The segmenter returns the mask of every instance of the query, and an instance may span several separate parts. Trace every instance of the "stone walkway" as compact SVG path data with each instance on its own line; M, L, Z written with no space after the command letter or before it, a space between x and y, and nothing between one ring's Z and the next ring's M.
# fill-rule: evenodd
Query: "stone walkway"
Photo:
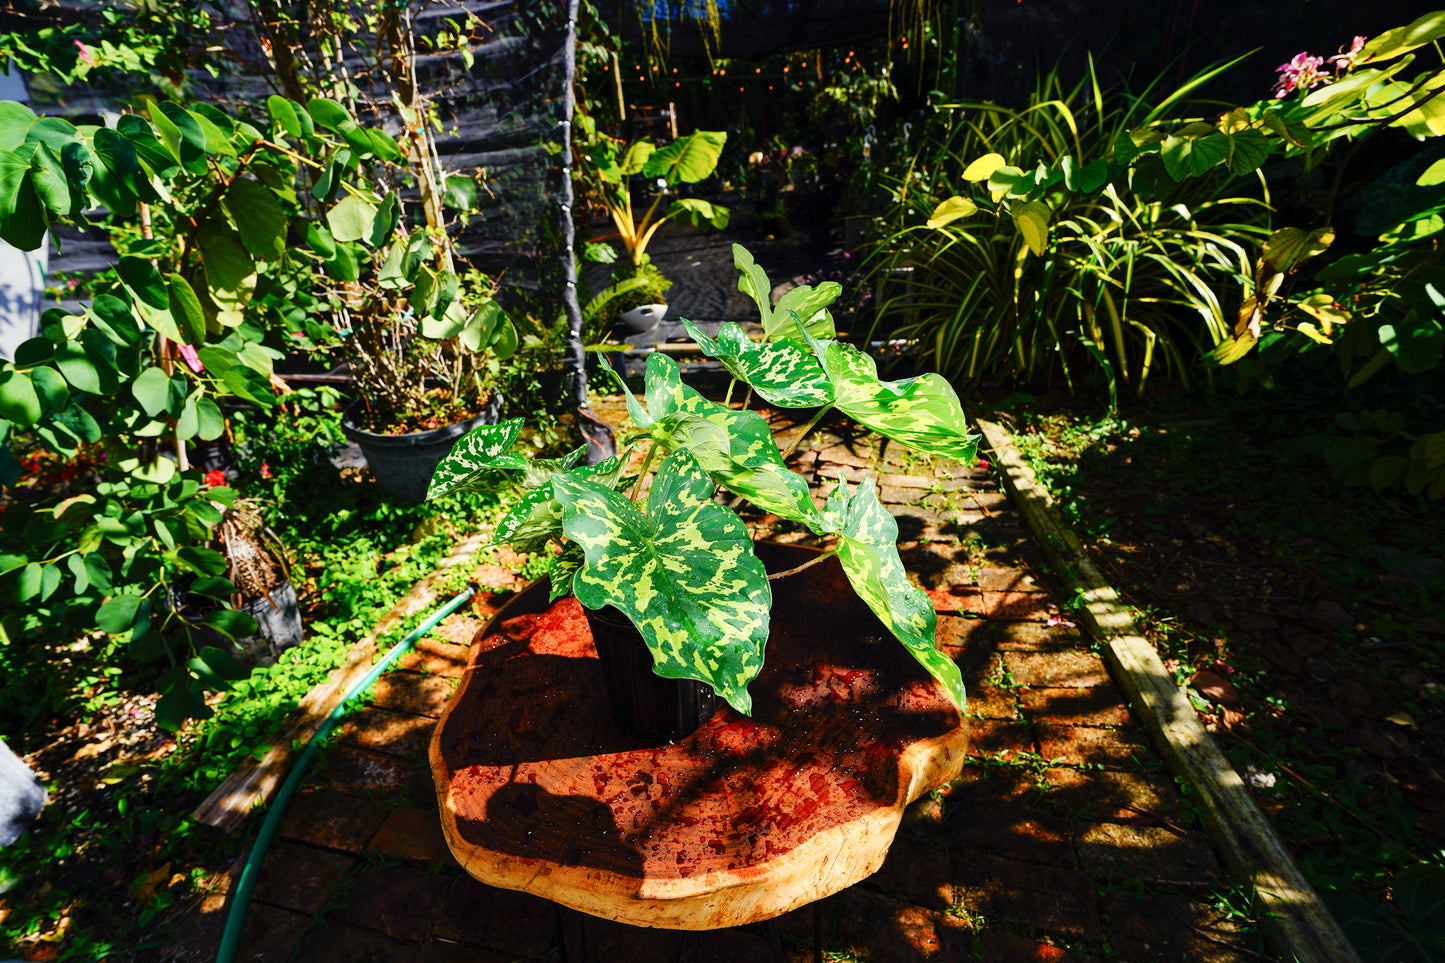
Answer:
M873 476L899 524L903 559L937 603L940 644L961 664L968 688L971 759L959 781L914 803L880 873L821 903L823 946L830 959L883 963L1119 960L1128 963L1234 962L1264 958L1254 937L1240 934L1213 906L1229 885L1187 804L1129 714L1098 656L1060 608L1061 598L1038 568L1026 526L985 468L923 462L895 449L826 432L814 434L793 462L814 484ZM429 736L462 672L471 638L506 596L504 591L447 620L380 682L367 706L355 713L287 813L277 842L267 857L248 919L240 959L313 963L369 961L577 961L640 963L773 960L773 934L764 925L706 934L637 929L566 911L531 895L493 889L461 873L442 839L427 758ZM166 960L213 960L234 876L222 879L174 940ZM814 911L805 907L776 921L789 962L813 959ZM774 419L781 438L796 427ZM602 411L615 424L616 405Z

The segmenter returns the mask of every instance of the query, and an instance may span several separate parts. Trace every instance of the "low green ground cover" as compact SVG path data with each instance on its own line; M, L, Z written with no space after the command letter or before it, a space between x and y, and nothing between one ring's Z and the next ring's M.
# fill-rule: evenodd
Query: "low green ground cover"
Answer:
M191 822L188 813L240 763L268 751L274 733L300 702L417 580L431 573L463 535L446 518L490 519L495 501L472 493L418 506L392 503L358 472L338 472L325 456L337 433L326 395L301 392L284 418L262 425L237 417L239 490L254 497L280 543L286 547L306 619L307 638L270 667L260 668L207 701L211 716L193 721L173 736L150 723L154 669L96 655L104 640L79 640L40 666L22 642L0 648L0 710L17 753L39 752L53 800L34 828L6 850L0 878L0 945L39 960L154 960L171 924L210 874L225 868L245 847L248 836L219 840ZM425 618L425 611L402 622L379 644L395 643ZM54 679L37 689L40 667Z

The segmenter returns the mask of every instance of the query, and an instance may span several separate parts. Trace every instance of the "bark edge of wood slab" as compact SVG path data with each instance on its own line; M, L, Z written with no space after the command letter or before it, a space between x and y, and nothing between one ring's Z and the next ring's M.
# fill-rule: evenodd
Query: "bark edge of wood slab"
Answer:
M769 919L855 884L881 867L907 804L960 774L969 740L961 711L854 594L835 558L774 583L773 618L765 668L751 686L755 714L746 719L724 704L698 731L672 744L654 745L613 723L590 633L574 597L549 606L546 580L534 584L504 605L474 639L466 673L436 728L429 752L444 833L453 855L469 874L489 885L528 892L596 916L640 926L697 930L721 928ZM812 549L759 543L758 550L771 571L799 565Z

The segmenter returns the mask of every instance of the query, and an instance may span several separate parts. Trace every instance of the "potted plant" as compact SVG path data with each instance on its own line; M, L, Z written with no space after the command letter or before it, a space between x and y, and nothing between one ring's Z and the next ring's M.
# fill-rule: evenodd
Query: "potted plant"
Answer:
M908 580L896 548L897 526L869 480L854 488L841 479L821 509L814 505L806 481L790 469L766 422L758 413L710 401L681 382L677 363L657 352L648 358L644 404L628 394L629 411L647 450L638 475L624 477L625 454L593 467L575 467L580 451L554 462L528 461L509 451L521 427L520 419L472 431L444 458L430 484L429 498L465 488L515 484L519 495L497 529L497 540L536 550L556 541L560 546L549 571L554 600L572 591L587 610L600 646L619 621L631 622L657 676L703 683L740 713L751 711L747 685L760 671L769 631L770 581L792 573L766 573L740 516L712 499L719 485L765 511L801 524L834 544L807 565L836 555L853 588L882 622L961 707L964 696L960 671L934 644L936 617L927 595ZM969 461L977 450L955 392L941 377L931 374L889 383L879 381L873 359L836 339L827 306L838 294L837 284L797 288L775 306L769 304L769 280L746 250L734 245L740 286L758 305L766 339L756 343L736 324L723 325L715 341L688 325L700 345L768 405L817 410L789 450L829 411L840 410L862 425L912 449Z
M670 219L698 226L709 224L718 229L727 228L729 209L695 197L674 198L664 210L658 211L669 191L683 184L697 183L714 173L727 135L721 131L696 131L661 148L647 140L639 140L624 148L621 141L599 134L590 118L584 115L578 118L584 141L590 143L577 167L588 191L598 197L611 218L628 256L616 259L613 275L614 285L640 279L644 282L621 296L613 306L625 326L638 332L650 329L665 313L664 293L671 284L651 262L645 250L657 230ZM655 186L658 192L640 219L636 218L632 197L632 182L637 179Z

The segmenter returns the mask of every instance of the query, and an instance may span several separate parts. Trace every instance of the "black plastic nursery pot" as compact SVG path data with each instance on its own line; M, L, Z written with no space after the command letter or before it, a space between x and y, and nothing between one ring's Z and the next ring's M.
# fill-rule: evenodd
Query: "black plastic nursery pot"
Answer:
M621 611L608 606L598 610L583 608L598 654L614 716L622 726L652 738L673 741L689 735L711 718L722 702L710 686L703 682L660 677L653 672L653 658L638 630Z
M502 402L500 395L494 394L486 410L471 419L434 429L396 434L378 434L359 427L353 416L359 409L360 402L355 402L345 409L342 419L342 429L345 436L360 447L379 486L394 496L409 501L424 500L432 476L437 466L462 436L478 427L498 423Z

